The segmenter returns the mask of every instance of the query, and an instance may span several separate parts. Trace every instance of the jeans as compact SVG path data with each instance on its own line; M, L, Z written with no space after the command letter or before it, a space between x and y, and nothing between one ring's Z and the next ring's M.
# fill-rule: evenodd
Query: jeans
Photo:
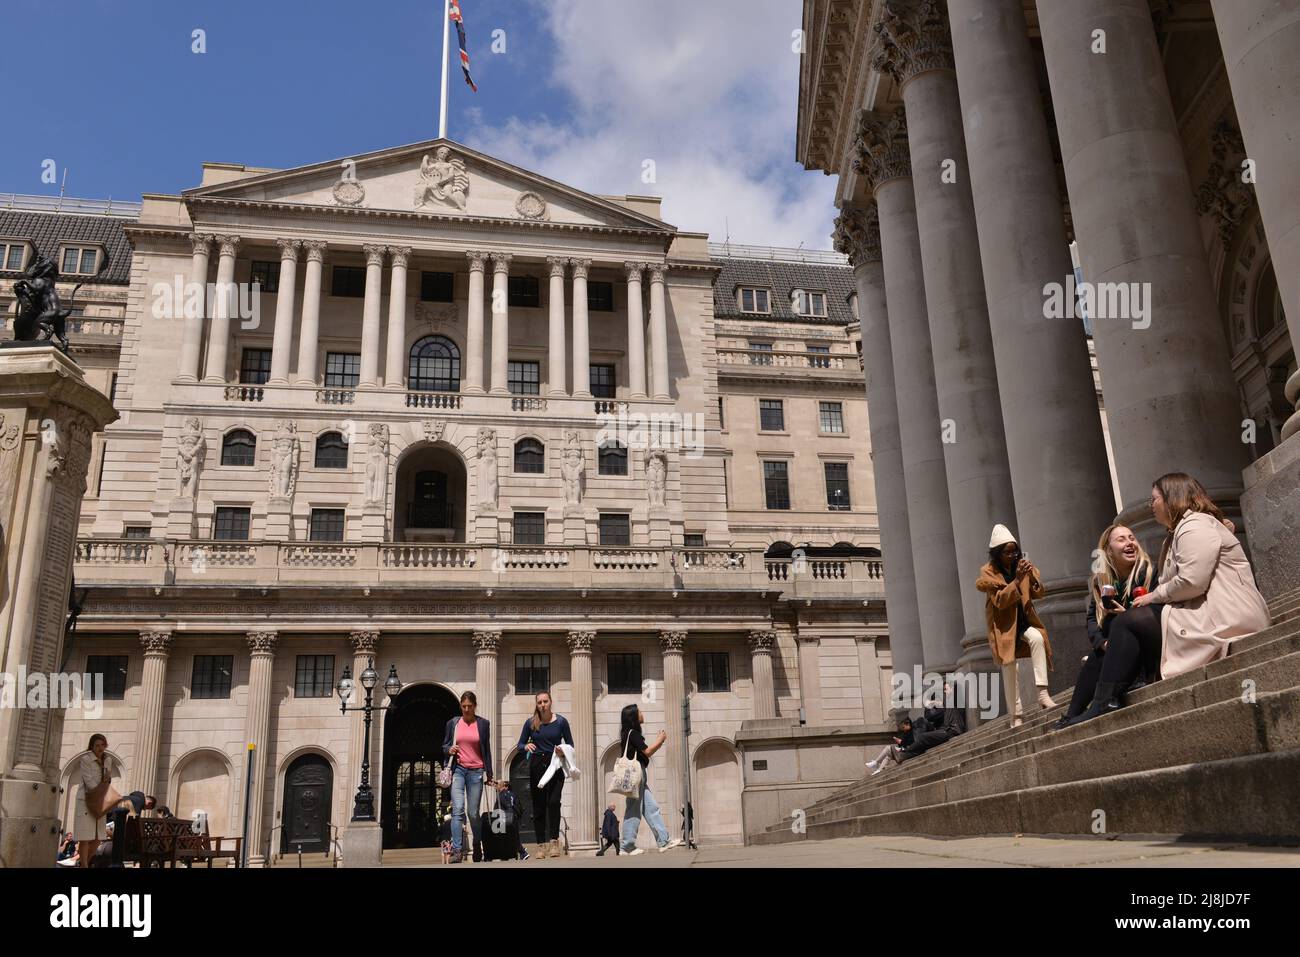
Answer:
M452 806L451 838L453 852L462 853L465 819L468 807L473 838L476 846L480 841L480 818L479 811L485 774L484 769L466 769L458 764L454 767L451 790Z
M646 780L646 773L644 769L638 796L627 796L622 829L623 850L627 852L634 850L642 814L655 837L659 847L663 847L669 843L670 839L662 818L660 808L649 789Z

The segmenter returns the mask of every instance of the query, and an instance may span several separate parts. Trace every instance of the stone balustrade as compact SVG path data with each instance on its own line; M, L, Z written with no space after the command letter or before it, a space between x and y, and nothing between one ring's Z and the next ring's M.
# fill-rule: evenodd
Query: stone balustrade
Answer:
M719 365L798 368L821 370L858 372L858 364L856 355L765 350L735 349L717 349Z

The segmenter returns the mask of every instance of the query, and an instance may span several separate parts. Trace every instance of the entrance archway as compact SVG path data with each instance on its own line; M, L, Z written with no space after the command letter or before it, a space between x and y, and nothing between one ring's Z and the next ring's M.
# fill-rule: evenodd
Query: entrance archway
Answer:
M714 739L703 743L695 752L696 781L692 800L696 837L700 844L743 844L743 830L741 797L742 785L739 761L735 748L729 741Z
M450 794L437 792L433 764L445 764L446 756L442 750L443 732L448 721L460 713L456 697L444 687L433 685L416 685L406 689L396 698L384 717L382 816L383 848L432 847L438 843L438 810L450 811Z
M449 446L438 443L418 446L406 452L398 463L395 481L394 539L403 542L465 542L467 470L458 453Z
M282 819L281 854L322 853L329 851L332 798L333 771L327 759L320 754L310 753L299 757L292 762L285 774Z

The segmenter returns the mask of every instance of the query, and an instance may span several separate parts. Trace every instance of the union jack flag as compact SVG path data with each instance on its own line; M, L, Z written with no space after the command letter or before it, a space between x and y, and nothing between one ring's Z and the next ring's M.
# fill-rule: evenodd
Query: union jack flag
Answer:
M459 0L450 0L450 18L454 23L457 32L460 56L460 60L466 83L471 87L472 91L477 92L477 88L472 79L469 69L469 55L467 51L467 44L462 15L459 4Z

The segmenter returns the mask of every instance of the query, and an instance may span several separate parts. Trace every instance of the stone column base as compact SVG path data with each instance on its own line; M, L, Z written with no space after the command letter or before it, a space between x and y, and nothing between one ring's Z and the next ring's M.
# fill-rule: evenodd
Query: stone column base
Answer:
M289 541L291 537L292 499L272 497L269 501L266 526L265 539L271 541Z
M0 777L0 868L49 868L56 855L60 838L57 814L57 787L46 780L43 774L35 770L28 772L17 768Z
M386 510L383 505L375 504L368 504L364 506L362 523L361 540L368 542L382 542L386 540Z
M475 519L474 532L474 542L481 544L493 544L499 541L498 530L498 518L496 509L480 506Z
M651 517L649 521L649 546L653 548L667 548L672 546L671 525L666 518Z
M341 854L340 867L351 868L361 868L378 867L382 866L382 846L383 834L381 825L377 822L350 822L343 831L339 839Z
M566 507L564 517L564 545L569 546L583 546L587 545L585 517L580 509L572 511Z
M165 529L165 536L170 539L187 540L196 538L196 529L195 502L193 498L187 497L173 499L168 506Z
M1251 561L1257 585L1270 604L1278 597L1300 590L1300 551L1296 544L1300 539L1300 435L1295 435L1242 471L1245 489L1241 499L1241 506L1251 545Z

